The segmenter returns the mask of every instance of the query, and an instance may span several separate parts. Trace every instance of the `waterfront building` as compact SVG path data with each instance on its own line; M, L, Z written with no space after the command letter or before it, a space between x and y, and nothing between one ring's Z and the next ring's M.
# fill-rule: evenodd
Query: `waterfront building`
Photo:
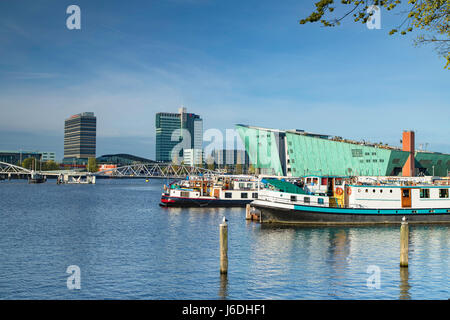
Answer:
M190 166L199 166L203 164L203 150L201 149L184 149L183 162L185 165Z
M211 154L211 158L214 159L215 167L219 169L227 169L227 172L232 173L247 173L250 165L250 160L246 151L245 150L231 149L214 149Z
M141 157L135 156L136 155L124 154L106 154L108 155L103 155L97 158L96 160L98 165L114 165L118 167L137 164L142 164L155 163L155 161Z
M43 152L41 153L42 157L41 159L43 162L52 161L56 161L56 159L55 152Z
M98 166L98 171L102 171L112 169L116 169L117 167L117 165L113 164L102 164ZM112 171L110 171L105 174L112 175Z
M161 162L172 162L172 151L176 145L183 141L185 142L184 149L198 149L202 150L203 136L203 121L200 116L192 113L187 113L185 108L180 108L178 113L171 113L161 112L156 114L155 129L156 127L156 161ZM179 136L173 137L177 130L179 130ZM183 151L180 151L179 158L183 157Z
M19 151L0 151L0 162L3 162L21 166L23 161L24 160L31 157L35 158L36 160L40 160L42 156L42 153L37 151L25 151L21 150Z
M237 125L236 128L248 154L251 164L262 174L285 176L322 175L341 176L357 175L376 176L424 175L447 176L450 169L450 155L438 153L417 151L413 146L415 138L413 132L407 131L403 135L404 149L384 145L353 141L339 137L332 137L327 135L310 133L302 130L281 130L241 125Z
M96 118L93 112L83 112L85 113L76 114L65 120L64 139L64 156L63 163L69 165L73 163L78 165L87 164L88 158L95 158L96 154Z

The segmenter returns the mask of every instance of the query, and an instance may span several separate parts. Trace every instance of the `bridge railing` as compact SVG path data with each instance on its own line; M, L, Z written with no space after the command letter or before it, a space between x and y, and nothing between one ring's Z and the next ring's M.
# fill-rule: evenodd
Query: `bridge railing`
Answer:
M220 174L213 170L192 166L168 164L151 164L137 164L108 169L94 173L94 175L98 176L121 177L163 178L183 178L192 175L209 175Z
M0 174L30 174L31 172L31 170L15 165L9 163L1 162L0 163Z

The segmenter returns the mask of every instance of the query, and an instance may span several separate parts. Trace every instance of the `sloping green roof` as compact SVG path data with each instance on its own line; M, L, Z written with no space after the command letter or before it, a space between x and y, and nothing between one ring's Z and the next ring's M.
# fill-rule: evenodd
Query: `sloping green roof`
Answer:
M267 183L273 186L282 192L300 194L307 194L303 189L289 182L284 181L275 179L263 179L263 182Z

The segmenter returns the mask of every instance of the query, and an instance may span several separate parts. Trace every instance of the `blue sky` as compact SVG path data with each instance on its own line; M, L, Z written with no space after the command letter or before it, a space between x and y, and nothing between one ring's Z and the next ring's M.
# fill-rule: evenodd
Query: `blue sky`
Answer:
M347 19L340 28L324 28L317 24L299 26L298 21L314 9L313 1L299 0L269 1L162 0L158 1L42 0L38 1L0 0L0 150L34 149L53 151L62 159L64 119L75 113L94 111L97 117L97 154L127 153L154 158L154 114L161 111L176 112L181 104L204 119L204 130L233 128L237 123L284 129L296 128L355 139L399 145L403 128L417 130L417 145L428 142L430 150L450 153L449 127L450 109L449 71L443 70L444 62L430 47L414 47L411 36L389 36L388 31L398 23L399 16L382 10L382 30L370 30ZM81 30L67 30L66 25L66 7L75 3L81 7Z

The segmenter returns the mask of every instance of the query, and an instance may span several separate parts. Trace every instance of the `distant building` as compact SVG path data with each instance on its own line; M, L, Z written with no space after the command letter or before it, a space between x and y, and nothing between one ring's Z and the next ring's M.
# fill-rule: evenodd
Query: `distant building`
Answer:
M42 156L42 153L37 151L0 151L0 162L4 162L12 164L21 166L23 161L24 160L32 157L36 159L36 160L40 160Z
M56 161L56 159L55 152L41 152L42 156L41 160L44 162L51 161Z
M184 149L183 161L185 165L192 166L198 166L203 164L203 150L201 149Z
M156 132L156 161L161 162L172 162L172 152L175 146L184 140L184 149L198 149L202 150L203 136L203 121L200 116L192 113L187 113L185 108L180 108L178 113L169 113L161 112L156 114L155 124ZM181 157L184 155L182 150L177 156Z
M249 160L248 156L244 150L226 149L216 149L212 151L211 157L213 158L215 163L219 168L223 168L225 166L230 165L243 164L241 165L249 164Z
M117 165L111 164L102 164L98 166L98 170L101 171L112 169L116 169L117 167ZM112 173L112 171L110 171L105 174L107 174L111 175Z
M85 113L76 114L65 120L64 139L64 156L63 163L67 165L73 164L77 166L87 164L88 158L95 158L96 154L96 118L93 112L83 112Z
M128 154L110 154L106 155L102 155L96 159L98 165L114 165L117 167L130 165L137 164L150 163L154 163L155 161L148 159Z
M245 150L227 149L218 149L220 150L214 149L211 155L211 158L214 159L215 167L219 169L227 169L227 172L232 173L247 173L249 168L250 162L248 155ZM240 171L242 172L234 172L236 171Z

